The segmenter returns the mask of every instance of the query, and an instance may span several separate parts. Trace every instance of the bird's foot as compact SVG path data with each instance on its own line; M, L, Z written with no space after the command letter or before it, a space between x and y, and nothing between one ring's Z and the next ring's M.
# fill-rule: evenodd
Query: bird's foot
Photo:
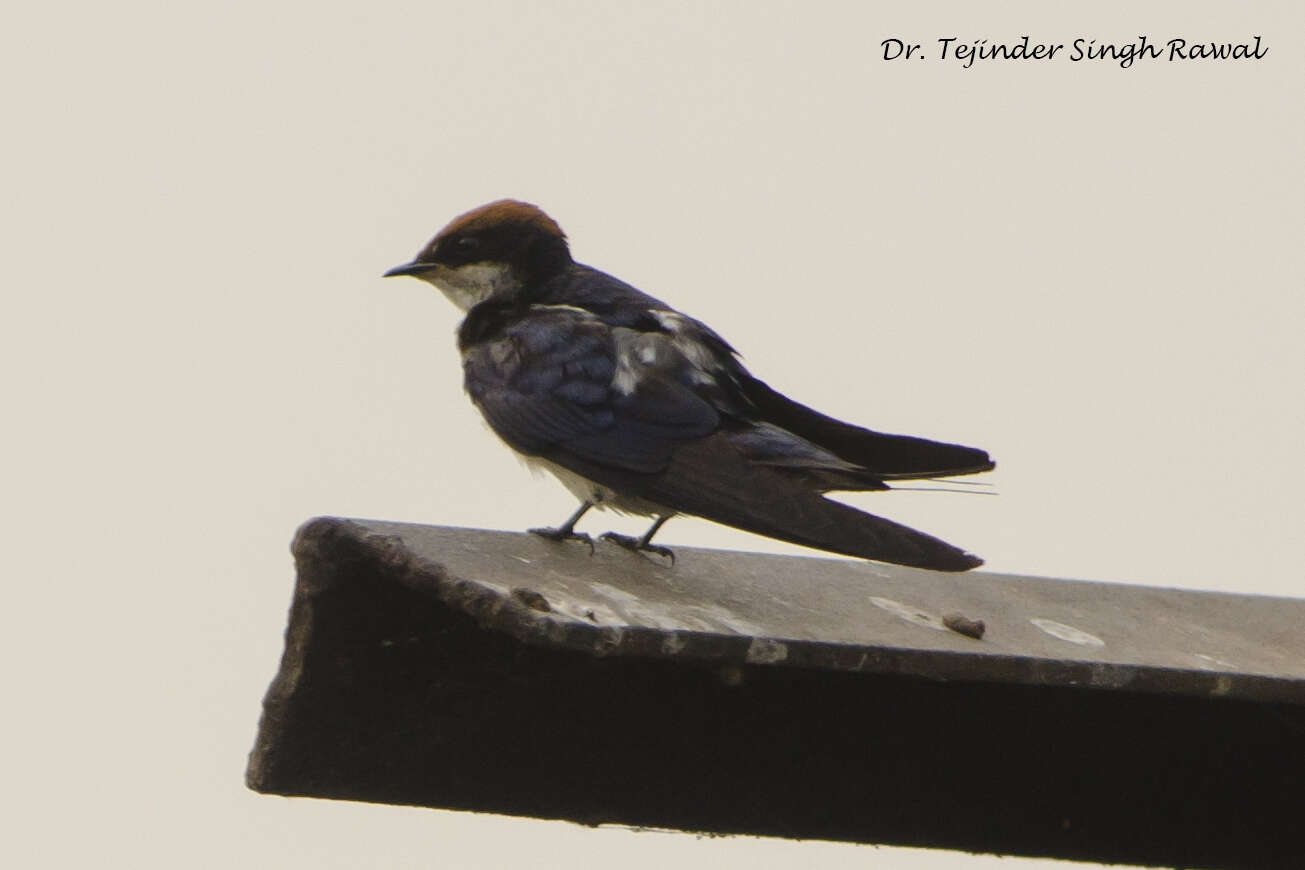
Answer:
M675 554L670 548L653 544L642 538L617 533L609 531L599 536L601 540L609 541L633 552L643 552L652 553L667 558L673 566L675 562Z
M527 529L528 532L546 539L559 542L571 540L582 541L588 545L591 557L595 551L595 546L593 538L589 534L576 532L571 528L540 527Z

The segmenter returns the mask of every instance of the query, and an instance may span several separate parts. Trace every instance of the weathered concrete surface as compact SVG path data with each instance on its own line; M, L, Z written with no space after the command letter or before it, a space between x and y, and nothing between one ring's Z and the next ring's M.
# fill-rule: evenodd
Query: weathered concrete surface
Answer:
M829 838L1162 865L1300 867L1295 822L1305 768L1305 601L972 573L958 576L859 562L682 549L674 566L607 545L555 544L528 535L355 520L319 519L304 525L294 543L299 573L282 669L269 691L248 781L257 790L724 832Z

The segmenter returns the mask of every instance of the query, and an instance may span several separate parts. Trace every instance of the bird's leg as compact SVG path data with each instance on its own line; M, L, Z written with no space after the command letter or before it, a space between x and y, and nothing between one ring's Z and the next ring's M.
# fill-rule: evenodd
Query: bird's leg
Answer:
M658 517L648 530L642 537L636 538L632 536L623 535L610 531L600 535L600 539L607 540L634 552L648 552L667 557L673 565L675 561L674 551L666 547L651 544L651 540L663 524L674 515L666 514Z
M588 534L575 532L574 527L577 521L594 505L591 501L582 501L576 511L559 527L543 527L527 529L529 533L537 535L553 541L579 540L587 543L590 549L590 555L594 554L594 541Z

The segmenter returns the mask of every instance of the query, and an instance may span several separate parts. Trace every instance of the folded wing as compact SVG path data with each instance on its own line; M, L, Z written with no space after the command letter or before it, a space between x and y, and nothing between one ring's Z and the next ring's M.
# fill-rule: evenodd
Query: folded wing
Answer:
M977 566L982 560L933 537L823 497L821 481L864 482L862 489L878 488L872 475L779 427L738 420L722 414L709 398L719 387L703 378L701 365L684 354L670 337L609 326L587 312L561 306L537 307L484 333L482 340L464 347L464 368L467 390L493 429L519 452L542 457L617 492L767 536L851 556L952 572Z

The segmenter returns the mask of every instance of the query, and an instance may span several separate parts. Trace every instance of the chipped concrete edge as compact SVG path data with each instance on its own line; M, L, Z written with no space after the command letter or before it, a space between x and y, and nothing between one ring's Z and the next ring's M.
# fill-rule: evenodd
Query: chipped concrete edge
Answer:
M434 595L443 604L473 617L484 627L503 632L526 644L564 648L597 656L617 655L670 660L690 660L727 667L743 665L804 667L810 669L884 674L940 681L988 682L1254 700L1305 705L1305 685L1296 680L1256 675L1230 675L1207 671L1073 660L1047 660L1018 655L914 649L717 633L696 630L594 625L534 604L526 595L506 594L484 583L450 574L444 565L413 553L398 537L369 529L357 521L336 517L316 517L302 524L292 545L302 584L309 590L342 579L342 570L321 570L329 549L338 559L341 536L372 562L415 591ZM1184 680L1175 688L1174 674L1181 672Z

